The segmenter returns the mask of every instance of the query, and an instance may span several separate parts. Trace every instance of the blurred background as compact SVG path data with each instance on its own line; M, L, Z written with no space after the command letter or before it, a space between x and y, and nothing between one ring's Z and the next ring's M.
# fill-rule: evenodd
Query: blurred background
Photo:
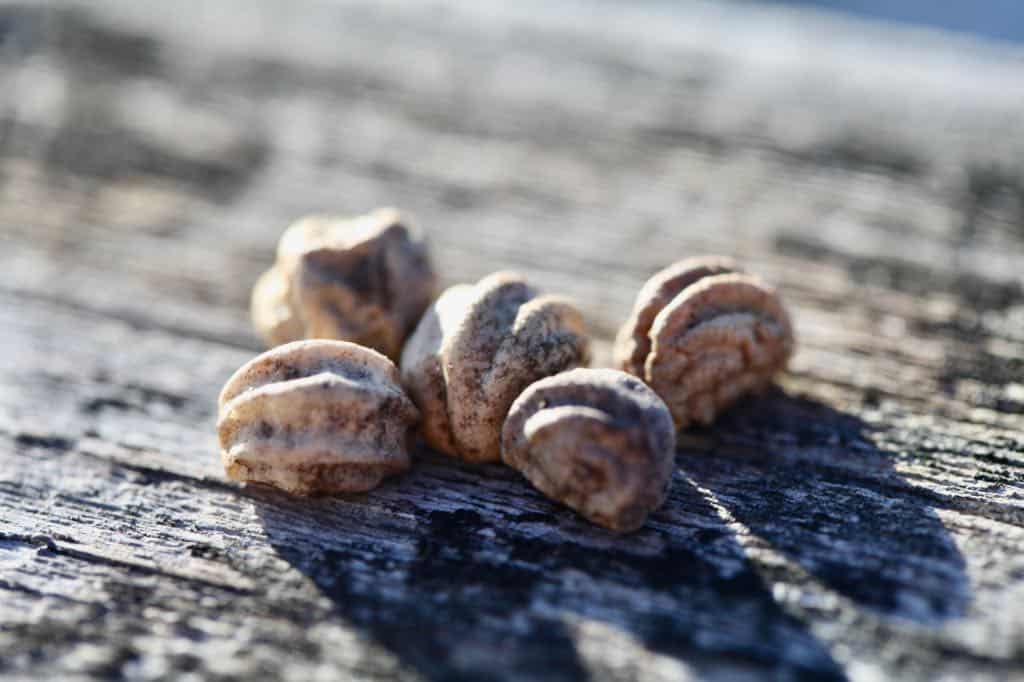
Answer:
M7 246L2 263L10 287L256 346L245 311L249 286L271 259L275 239L291 220L310 211L359 212L396 204L431 232L446 280L473 279L499 267L519 267L545 285L580 297L605 335L628 307L634 283L677 254L720 250L747 259L811 299L790 262L827 262L857 278L917 291L933 287L933 266L1017 290L1023 176L1021 50L1010 41L1019 38L1021 8L1011 3L839 2L764 3L571 0L549 3L280 0L158 3L43 0L0 5L0 55L5 96L0 105L0 224ZM573 273L595 270L607 279L599 288Z

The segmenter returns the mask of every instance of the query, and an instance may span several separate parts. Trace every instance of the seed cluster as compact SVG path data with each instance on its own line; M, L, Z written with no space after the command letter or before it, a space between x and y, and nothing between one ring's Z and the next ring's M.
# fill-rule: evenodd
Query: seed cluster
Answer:
M454 285L434 299L436 280L424 240L391 209L348 220L316 215L296 222L282 236L275 265L255 284L252 307L254 325L272 348L240 368L220 392L218 428L223 462L229 479L273 485L297 495L361 492L410 467L409 444L415 434L436 450L470 462L501 462L520 471L538 490L595 523L620 533L635 530L664 502L672 479L676 430L695 424L707 425L741 397L762 391L787 364L795 345L791 321L775 290L725 257L682 260L655 274L638 293L633 311L618 333L614 350L617 369L589 369L590 347L583 316L564 298L541 294L520 275L499 271L471 285Z

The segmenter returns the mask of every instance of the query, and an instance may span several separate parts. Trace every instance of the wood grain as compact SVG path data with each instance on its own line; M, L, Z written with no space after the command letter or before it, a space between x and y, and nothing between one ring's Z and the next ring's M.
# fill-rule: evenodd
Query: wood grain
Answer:
M1024 257L1024 88L1020 52L891 29L868 29L801 12L694 4L678 11L656 3L427 3L312 0L301 8L274 0L153 5L104 0L0 5L0 350L0 674L6 678L559 679L1006 679L1024 676L1024 366L1024 318L1019 265ZM424 226L446 285L509 267L580 302L598 338L599 362L643 279L673 259L709 251L732 255L780 286L794 312L801 350L776 392L731 410L717 426L682 436L671 498L639 534L614 537L544 499L510 469L466 466L422 450L413 471L367 495L305 500L227 482L220 469L214 436L215 396L224 379L261 348L247 321L247 294L288 221L309 211L359 212L396 204Z

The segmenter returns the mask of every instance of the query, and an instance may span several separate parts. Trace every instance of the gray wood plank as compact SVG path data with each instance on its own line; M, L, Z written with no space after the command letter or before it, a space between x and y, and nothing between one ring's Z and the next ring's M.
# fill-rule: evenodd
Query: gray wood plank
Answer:
M839 23L808 14L695 4L682 11L648 3L501 3L319 2L179 2L174 8L104 0L0 6L0 199L0 673L8 677L375 679L868 679L1007 679L1024 675L1024 579L1024 398L1020 260L1024 255L1024 132L1017 123L1024 98L1020 52ZM599 363L640 282L670 259L703 251L734 254L780 285L795 311L801 350L777 392L731 411L717 427L684 434L669 503L636 535L615 538L555 506L503 467L468 467L421 450L414 471L366 495L304 501L226 482L217 463L213 402L223 380L260 348L245 314L248 292L287 221L309 210L357 211L397 203L427 229L446 284L510 267L579 300L598 338Z

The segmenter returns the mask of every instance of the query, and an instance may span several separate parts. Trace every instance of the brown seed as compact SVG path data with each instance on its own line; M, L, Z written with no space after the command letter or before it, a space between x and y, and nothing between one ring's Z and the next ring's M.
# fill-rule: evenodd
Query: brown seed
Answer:
M375 351L346 341L312 340L289 343L266 352L244 365L227 381L220 395L218 428L223 462L229 479L270 484L295 494L358 492L372 489L386 476L404 471L411 465L406 448L407 435L418 419L418 411L400 387L397 368L389 359Z
M527 388L511 407L502 432L502 459L521 472L544 494L572 508L595 523L621 533L642 527L649 513L663 504L671 480L675 447L675 433L671 416L661 399L638 378L612 369L577 369L538 381Z
M615 349L616 365L645 380L666 402L678 427L683 428L693 423L709 425L721 411L743 396L764 389L787 364L795 345L790 319L777 293L760 279L737 272L735 264L725 258L683 260L656 274L642 289L629 319L619 332Z
M553 296L541 296L518 275L496 272L474 285L458 285L447 289L426 313L405 347L401 362L403 382L423 415L422 429L425 439L435 449L467 460L479 462L500 460L500 429L512 400L533 381L589 362L589 343L581 314L569 303Z
M310 216L293 223L279 241L276 264L260 278L252 292L252 315L255 326L270 346L306 338L324 338L350 341L376 349L394 359L398 357L403 342L433 298L436 287L436 278L420 235L406 226L398 212L392 209L383 209L349 220L323 216Z

